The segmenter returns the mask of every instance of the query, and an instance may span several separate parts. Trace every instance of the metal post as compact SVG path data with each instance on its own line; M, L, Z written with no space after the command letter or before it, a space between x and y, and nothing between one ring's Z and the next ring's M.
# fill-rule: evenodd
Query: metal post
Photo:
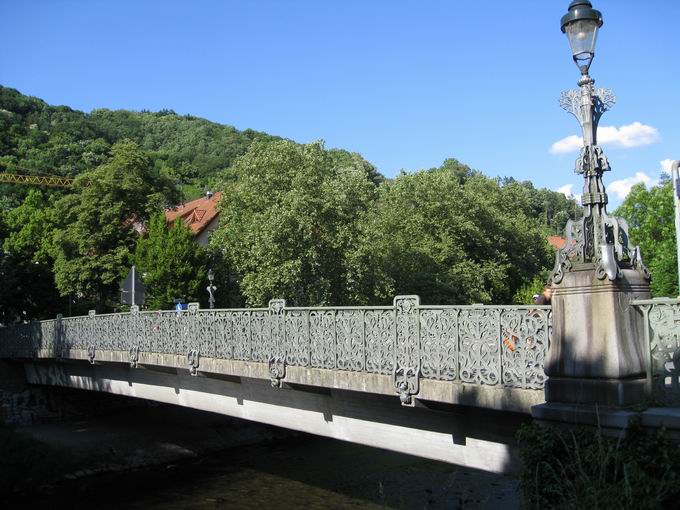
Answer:
M135 294L136 290L135 286L136 280L136 268L134 264L131 269L132 278L131 297L131 306L135 306Z
M208 272L208 276L209 284L206 289L209 294L209 308L214 309L215 300L214 293L217 288L213 283L214 279L214 273L211 267Z
M680 290L680 190L679 173L680 161L676 160L672 162L671 171L673 185L675 220L676 247L678 270L679 288Z

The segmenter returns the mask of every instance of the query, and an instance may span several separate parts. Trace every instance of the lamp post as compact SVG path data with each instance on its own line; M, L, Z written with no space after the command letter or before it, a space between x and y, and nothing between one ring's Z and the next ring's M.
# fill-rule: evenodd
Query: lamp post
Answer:
M582 131L583 143L574 171L584 178L582 197L583 217L567 222L565 246L557 252L555 267L551 275L552 295L552 339L546 362L545 405L536 406L533 416L547 420L562 420L567 409L589 409L590 420L605 406L622 407L637 404L643 400L646 386L645 328L642 317L631 304L635 299L649 299L649 273L642 262L639 248L629 245L628 228L625 220L607 214L607 196L602 176L610 167L602 148L597 145L597 128L600 118L616 102L613 93L609 89L595 88L589 70L594 58L597 35L603 24L602 14L587 0L574 0L569 5L567 14L562 16L560 26L570 42L572 57L580 72L579 89L562 92L559 105L577 118Z
M215 300L214 293L217 287L213 285L214 277L214 273L211 267L207 273L209 284L206 289L209 294L209 308L214 309Z
M644 273L648 279L649 274L642 263L639 248L628 246L628 227L625 220L608 215L606 209L608 199L602 178L603 173L610 170L609 162L602 149L597 144L597 129L600 117L614 105L616 99L610 89L594 88L595 81L589 75L590 66L594 58L598 30L603 24L602 14L593 8L589 0L575 0L570 3L567 14L561 18L561 31L566 34L571 48L573 60L581 72L581 77L578 81L579 90L570 90L562 92L559 106L575 116L581 126L583 137L583 146L576 162L576 173L584 176L584 185L581 199L584 212L582 219L567 224L567 245L558 254L558 259L551 278L552 283L560 283L565 273L573 269L575 265L594 264L598 280L607 278L612 281L620 278L622 268L634 268Z

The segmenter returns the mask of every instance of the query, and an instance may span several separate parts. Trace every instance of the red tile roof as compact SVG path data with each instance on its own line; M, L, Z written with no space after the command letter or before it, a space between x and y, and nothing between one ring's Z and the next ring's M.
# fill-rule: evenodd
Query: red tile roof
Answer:
M165 211L165 218L168 223L173 223L176 219L181 218L184 224L190 228L196 237L219 215L216 206L222 195L222 192L216 192L210 198L207 196L202 197Z

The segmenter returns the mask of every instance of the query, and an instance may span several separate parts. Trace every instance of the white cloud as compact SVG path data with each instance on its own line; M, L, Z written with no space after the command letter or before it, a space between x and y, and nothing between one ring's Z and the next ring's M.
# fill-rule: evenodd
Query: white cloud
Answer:
M609 126L599 127L597 132L598 140L598 144L611 146L628 148L647 145L657 142L660 138L658 130L652 126L646 125L636 121L631 124L619 127ZM562 154L577 151L583 146L583 139L575 135L571 135L552 144L550 152L554 154Z
M671 168L673 161L674 160L669 159L665 159L660 162L661 170L666 173L669 174L671 173Z
M567 197L573 196L572 195L572 190L574 185L572 184L566 184L556 189L556 191L563 194Z
M567 184L560 187L555 190L556 191L563 194L568 198L572 198L578 202L580 203L581 195L579 194L574 194L573 191L574 184Z
M583 138L575 135L571 135L552 144L550 152L554 154L563 154L576 151L580 149L583 145Z
M627 148L648 145L657 142L660 138L658 130L654 127L642 124L638 122L618 128L614 127L606 127L598 128L598 143L616 145Z
M655 184L655 180L644 172L640 171L634 174L634 176L611 182L607 187L607 191L615 195L622 200L627 196L633 186L639 183L643 183L647 186L651 186Z

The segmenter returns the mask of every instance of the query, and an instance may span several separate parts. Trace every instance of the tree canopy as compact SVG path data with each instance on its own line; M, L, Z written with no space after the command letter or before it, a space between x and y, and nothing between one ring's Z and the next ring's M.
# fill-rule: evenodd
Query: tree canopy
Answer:
M678 297L678 274L672 181L666 177L659 184L648 189L641 183L635 185L624 201L614 213L624 218L628 222L629 228L630 242L640 247L643 260L652 275L651 288L653 295L657 297Z
M297 305L320 304L343 304L348 302L346 256L356 236L358 220L371 204L376 187L371 178L371 166L358 157L325 150L321 142L301 145L286 140L270 143L254 143L245 155L237 158L224 185L220 222L222 226L214 235L211 242L224 250L235 271L240 274L240 289L249 305L263 305L273 297L284 297Z
M354 299L359 302L388 302L394 294L418 294L426 303L509 303L517 289L550 264L550 254L540 222L526 214L513 198L514 190L467 168L450 159L440 168L398 176L393 182L381 186L376 203L360 223L360 239L351 255L351 282Z
M154 211L161 211L164 206L177 200L177 192L172 182L157 170L148 156L133 142L119 142L112 147L110 160L91 171L78 176L74 185L74 192L56 201L52 209L53 216L60 227L54 230L50 250L54 263L53 270L57 287L62 294L76 294L90 297L101 305L116 294L118 283L130 264L130 256L138 237L135 227L146 223Z
M4 322L53 315L75 300L77 314L95 305L108 310L115 308L118 283L134 261L147 276L150 307L167 307L175 296L205 302L206 268L215 269L218 306L262 305L275 296L300 305L386 304L397 293L419 293L427 303L507 302L531 291L548 265L545 235L562 233L566 220L580 214L575 202L556 192L534 188L531 182L489 178L454 159L446 159L440 167L385 179L372 164L358 154L339 149L326 149L321 142L304 145L250 130L243 131L165 109L158 112L97 109L88 114L63 106L55 106L0 86L0 172L61 175L76 179L68 190L0 184L0 275L12 288L0 298L0 319ZM192 193L206 187L223 192L220 224L208 250L194 249L186 229L180 226L168 230L162 223L162 206L181 201L177 187Z
M179 115L169 109L158 112L97 109L88 114L65 106L52 106L37 98L23 95L15 89L0 86L0 171L25 174L50 174L69 177L74 177L105 162L112 145L123 140L135 141L146 152L157 168L162 169L192 194L211 184L212 179L220 172L229 167L235 157L244 153L253 141L278 139L270 135L248 129L240 131L231 126L223 125L189 115ZM24 188L0 185L0 195L17 207L28 191Z
M134 257L138 269L143 275L146 291L146 306L151 309L171 309L175 298L182 298L187 302L205 301L203 294L203 285L206 280L206 252L195 240L191 230L178 218L173 225L167 225L164 214L158 212L150 221L147 235L138 241Z

